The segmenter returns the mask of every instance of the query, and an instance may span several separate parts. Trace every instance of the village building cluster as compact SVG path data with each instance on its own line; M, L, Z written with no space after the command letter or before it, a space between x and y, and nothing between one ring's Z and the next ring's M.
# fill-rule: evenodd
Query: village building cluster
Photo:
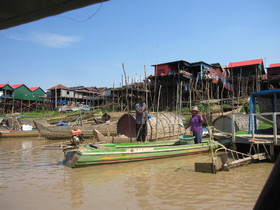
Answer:
M73 87L67 87L61 84L49 88L46 93L41 87L28 87L24 84L11 85L6 83L0 85L0 113L7 113L22 112L46 109L54 109L63 106L78 106L101 107L117 111L128 111L133 109L134 105L140 96L145 97L149 106L153 111L158 110L176 110L185 106L189 106L206 101L214 100L219 103L230 102L238 103L239 99L247 97L253 92L269 89L279 88L280 70L280 63L275 64L271 64L265 69L263 59L251 60L231 63L226 66L222 66L218 63L209 64L203 61L191 63L183 60L181 60L153 65L154 69L154 74L149 76L142 81L123 84L117 88L99 88L94 86L90 87L79 86Z
M0 113L5 113L24 112L43 109L41 108L45 106L45 92L42 88L38 87L28 87L24 84L20 84L12 85L6 83L4 84L0 84Z
M90 87L79 86L71 87L67 87L63 85L60 84L55 86L48 89L47 94L47 99L55 108L62 105L69 105L78 106L82 105L93 106L98 106L103 103L103 101L106 96L110 96L110 89L102 87L103 88L98 88L94 86Z

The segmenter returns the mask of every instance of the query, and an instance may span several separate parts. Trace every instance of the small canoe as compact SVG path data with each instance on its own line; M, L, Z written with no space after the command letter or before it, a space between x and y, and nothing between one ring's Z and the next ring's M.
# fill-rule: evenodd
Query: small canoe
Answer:
M64 159L63 163L67 166L73 168L81 166L96 165L102 164L121 163L125 162L146 160L164 158L178 156L195 154L210 151L211 147L213 148L217 148L217 144L212 143L208 140L203 141L203 143L199 144L186 144L179 140L172 140L168 141L147 142L139 143L136 142L132 143L119 143L97 144L80 145L77 149L64 149Z
M40 133L39 132L37 129L31 129L33 130L23 131L16 131L8 132L10 131L0 132L0 137L6 138L9 137L38 137Z

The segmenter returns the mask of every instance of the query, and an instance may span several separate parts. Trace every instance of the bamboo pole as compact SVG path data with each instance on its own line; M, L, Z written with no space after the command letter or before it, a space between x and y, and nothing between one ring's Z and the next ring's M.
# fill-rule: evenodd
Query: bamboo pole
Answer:
M180 125L179 127L181 113L182 109L182 82L181 80L180 87L180 96L179 100L180 106L178 112L178 124L177 122L178 126L178 130L177 133L179 136L180 130Z
M115 89L114 84L113 82L113 87L112 100L112 104L113 102L112 107L114 113L115 110L115 106L114 93Z
M176 120L178 113L178 108L179 94L179 85L177 81L176 92L176 101L175 99L176 103L175 114L174 118L173 129L173 138L175 135L175 126Z
M128 81L126 76L126 72L123 62L122 64L123 69L124 73L126 86L126 101L127 105L128 117L129 124L130 136L130 142L132 142L132 132L131 123L130 116L130 112L128 104L129 103L128 100Z
M123 75L120 76L122 76L121 81L121 88L119 92L120 92L120 95L118 95L122 98L120 98L121 106L121 111L123 111Z
M126 91L126 95L125 93L126 97L125 96L126 99L126 106L127 110L129 110L128 107L129 102L128 101L128 82L126 74L126 72L123 62L122 64L123 71L124 73L125 83L126 89L125 87Z
M7 88L5 88L4 95L4 102L3 111L3 115L6 111L6 107L7 97Z
M158 139L158 118L159 104L161 94L161 90L162 86L161 84L159 88L159 93L157 102L157 106L156 119L156 142Z
M234 90L235 86L234 88L233 75L233 71L231 67L231 76L232 80L231 78L232 84L232 88L233 86L232 91L232 110L234 110Z
M57 108L57 86L55 86L55 108Z
M153 113L155 110L155 103L156 97L157 83L157 74L156 76L157 72L157 64L155 67L155 79L154 90L153 105Z
M148 99L148 95L147 80L146 69L146 65L144 65L144 71L145 81L144 79L145 83L144 82L145 86L145 91L146 105L148 104L149 106Z

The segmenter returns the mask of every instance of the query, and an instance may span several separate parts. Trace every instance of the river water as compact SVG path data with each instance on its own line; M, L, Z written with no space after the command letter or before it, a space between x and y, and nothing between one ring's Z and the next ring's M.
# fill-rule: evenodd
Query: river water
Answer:
M43 145L51 144L59 141L50 141L43 138L33 138L7 139L1 138L0 143L0 210L37 209L43 210L60 209L107 209L183 209L252 209L264 184L273 166L273 163L264 163L252 164L234 169L229 172L221 172L217 174L199 173L194 171L194 162L210 162L210 154L203 154L181 157L107 165L93 166L72 169L62 165L63 153L59 150L42 149Z

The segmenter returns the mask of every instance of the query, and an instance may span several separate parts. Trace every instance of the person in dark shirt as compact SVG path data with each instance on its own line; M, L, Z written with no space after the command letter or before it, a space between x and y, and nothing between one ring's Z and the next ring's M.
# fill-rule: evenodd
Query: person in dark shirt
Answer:
M145 100L144 98L140 98L138 103L137 103L135 107L136 113L136 128L137 142L145 142L147 133L147 123L146 125L147 119L147 112L146 114L147 109L147 105L145 104Z

